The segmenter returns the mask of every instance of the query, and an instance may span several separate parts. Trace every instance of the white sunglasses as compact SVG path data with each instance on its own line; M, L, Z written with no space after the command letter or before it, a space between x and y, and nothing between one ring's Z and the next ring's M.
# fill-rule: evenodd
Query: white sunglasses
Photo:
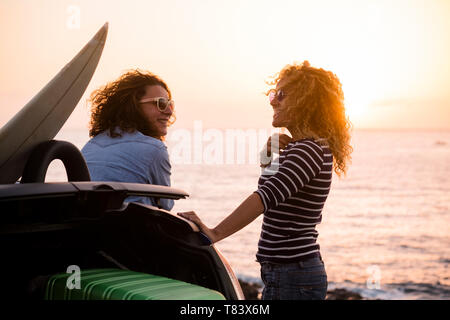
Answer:
M174 101L172 100L168 100L167 98L161 97L157 97L155 98L150 98L144 99L139 101L139 103L156 102L156 105L159 111L162 112L166 112L169 107L172 112L174 109Z

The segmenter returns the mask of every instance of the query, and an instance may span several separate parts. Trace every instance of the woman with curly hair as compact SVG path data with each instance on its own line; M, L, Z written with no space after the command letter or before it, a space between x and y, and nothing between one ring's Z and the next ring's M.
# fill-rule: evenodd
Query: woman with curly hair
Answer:
M293 137L283 134L267 141L267 146L272 152L262 157L262 173L258 182L258 188L226 218L214 228L208 228L194 212L179 213L179 215L197 224L201 230L214 243L240 230L261 214L264 216L256 257L261 266L261 276L264 283L263 299L325 299L327 290L327 276L317 240L318 234L315 226L321 222L323 208L331 186L333 168L337 175L345 174L352 149L349 144L350 136L350 123L345 115L344 98L339 79L331 72L311 67L307 60L301 64L288 65L277 74L273 82L268 84L277 85L267 93L274 112L272 126L286 128ZM279 158L272 161L273 151L279 154Z
M169 89L166 83L157 76L151 73L138 70L132 70L127 72L114 81L94 91L90 96L91 108L90 133L91 140L83 147L82 152L86 161L93 181L114 181L151 184L170 186L171 167L166 146L163 142L168 128L175 120L174 111L174 103ZM154 199L146 197L127 197L126 202L135 201L160 207L169 210L173 207L173 200L163 199L158 204Z

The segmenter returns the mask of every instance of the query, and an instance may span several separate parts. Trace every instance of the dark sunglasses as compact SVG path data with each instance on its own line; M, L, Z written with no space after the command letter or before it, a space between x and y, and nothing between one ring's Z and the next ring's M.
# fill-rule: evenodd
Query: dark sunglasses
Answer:
M162 97L158 97L156 98L149 98L141 100L140 99L139 103L154 102L156 102L156 105L159 111L162 112L167 112L169 107L172 112L174 109L174 102L173 100L169 100L166 98Z
M270 103L275 99L277 99L278 102L281 102L286 96L286 95L282 89L277 90L273 89L272 88L269 92L269 99Z

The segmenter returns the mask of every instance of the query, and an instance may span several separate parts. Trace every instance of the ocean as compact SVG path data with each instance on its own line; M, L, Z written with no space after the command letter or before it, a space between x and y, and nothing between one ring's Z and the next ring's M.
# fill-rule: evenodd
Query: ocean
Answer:
M368 299L450 299L450 130L355 130L352 135L353 155L346 177L340 178L334 175L330 194L324 208L322 222L318 227L319 236L318 240L328 276L329 289L342 288L358 293ZM179 154L173 154L177 160L172 165L172 186L184 190L191 195L187 200L177 200L172 212L195 210L207 225L214 226L229 214L249 195L256 190L260 167L252 161L215 161L180 161ZM242 230L215 245L227 259L238 277L244 280L261 284L259 264L255 260L262 219L258 218ZM87 130L63 130L54 139L70 141L81 149L88 139ZM63 165L54 160L49 169L46 181L66 181ZM175 149L179 153L180 145L167 140L170 157Z

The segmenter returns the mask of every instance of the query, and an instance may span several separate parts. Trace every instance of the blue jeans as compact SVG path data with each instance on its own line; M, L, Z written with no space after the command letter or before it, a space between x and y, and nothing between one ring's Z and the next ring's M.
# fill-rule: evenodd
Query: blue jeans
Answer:
M262 295L262 300L324 300L327 292L327 276L324 264L320 257L316 257L305 261L295 263L283 264L277 264L266 262L261 262L261 277L265 286Z

